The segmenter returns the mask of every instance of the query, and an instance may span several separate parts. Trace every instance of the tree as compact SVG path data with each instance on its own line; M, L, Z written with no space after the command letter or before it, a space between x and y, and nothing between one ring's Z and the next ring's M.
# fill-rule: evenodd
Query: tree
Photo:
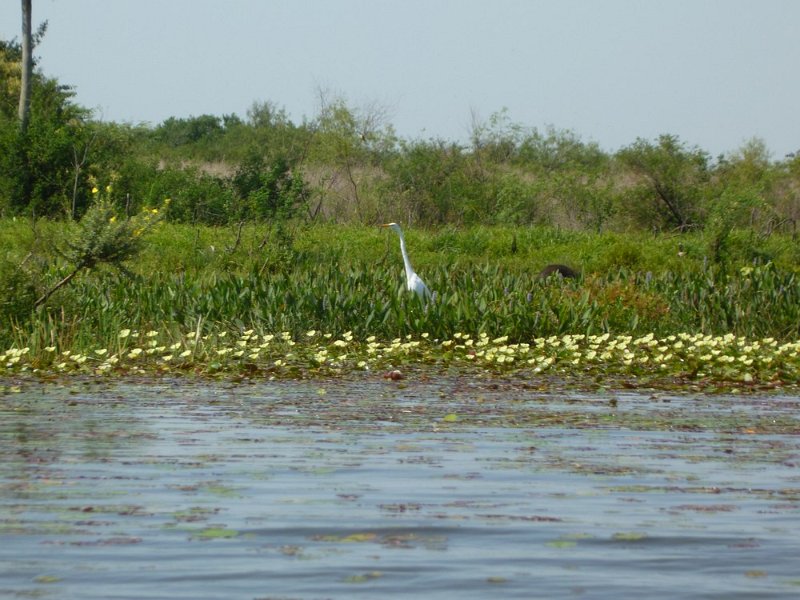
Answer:
M708 154L698 148L688 148L674 135L660 135L656 145L640 138L634 144L621 150L617 156L620 161L643 179L644 183L639 195L652 200L655 211L650 211L650 207L642 207L645 212L650 212L653 220L650 224L659 227L665 225L685 230L697 224L697 218L704 185L709 182Z
M34 215L80 214L86 203L86 179L89 156L83 161L82 152L92 134L84 126L91 112L72 102L73 89L41 74L32 53L46 33L47 22L43 22L30 37L28 51L16 40L6 41L0 40L0 214L17 214L30 211ZM29 0L23 3L24 30L30 31ZM31 71L24 84L25 73L26 51Z
M27 130L30 112L31 85L33 72L32 41L32 30L31 26L32 16L32 11L31 0L22 0L22 49L21 82L19 102L19 116L20 130L23 136Z

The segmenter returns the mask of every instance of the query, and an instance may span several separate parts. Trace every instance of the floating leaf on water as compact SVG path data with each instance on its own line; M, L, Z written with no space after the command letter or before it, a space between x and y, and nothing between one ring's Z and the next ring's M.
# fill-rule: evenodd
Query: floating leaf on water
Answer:
M358 584L365 583L371 580L383 577L383 573L378 571L374 571L368 573L353 575L346 577L344 581L348 583Z
M373 541L377 538L377 534L368 532L363 533L355 533L347 535L321 535L313 536L312 539L316 541L348 543L360 543Z
M487 582L491 584L502 584L507 583L507 579L503 577L493 576L491 576L487 578Z
M106 538L95 540L70 542L70 545L77 546L114 546L138 544L142 542L142 538L138 537L116 536L117 537Z
M204 487L205 491L211 494L228 497L238 496L239 492L234 488L227 486L219 484L211 484Z
M176 511L173 515L174 519L179 522L192 522L208 520L211 516L215 515L219 512L219 508L193 507L186 510Z
M193 538L205 540L216 539L230 539L238 536L239 532L236 530L219 527L210 527L199 532L193 535Z
M450 413L445 416L444 416L442 420L449 423L456 422L458 421L458 416L454 413Z
M750 570L745 572L745 576L749 578L763 578L768 576L767 572L760 570Z
M674 510L685 511L690 511L710 513L727 512L732 512L737 510L736 505L726 504L711 504L707 505L699 504L685 504L674 507Z
M639 532L618 532L613 535L612 539L616 541L640 541L646 538L647 536L646 534Z
M303 555L303 548L299 546L293 545L284 545L286 546L281 546L278 550L280 553L286 556L295 556L295 557Z
M343 542L352 543L357 543L368 542L373 541L377 537L375 533L356 533L346 536L340 540Z
M34 583L47 584L51 584L60 582L61 578L55 576L43 575L34 578Z
M574 540L558 539L556 540L552 540L546 543L547 546L554 548L564 549L569 548L575 547L578 543Z

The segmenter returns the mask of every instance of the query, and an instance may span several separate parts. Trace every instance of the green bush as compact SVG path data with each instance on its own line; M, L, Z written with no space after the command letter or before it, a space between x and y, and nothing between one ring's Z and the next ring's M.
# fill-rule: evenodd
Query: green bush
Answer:
M79 168L76 162L88 142L88 133L85 124L89 112L70 101L73 95L70 88L60 85L54 80L36 77L32 86L31 113L27 131L23 135L15 118L8 115L0 115L0 193L5 198L0 200L0 210L7 214L33 214L41 216L71 216L77 207L85 206L88 199L86 192L87 173Z
M13 331L27 328L33 312L37 292L32 276L25 268L6 259L0 258L0 309L0 347L7 347L11 344Z
M401 153L386 165L388 178L387 186L403 203L415 220L428 224L465 224L478 222L493 212L495 201L493 176L464 153L459 146L440 141L404 143Z
M699 223L705 187L710 179L707 153L697 148L689 148L674 135L660 135L656 144L642 139L616 153L618 160L640 178L640 182L625 198L634 204L633 210L641 224L648 228L685 230Z
M292 172L288 161L279 157L268 164L264 157L258 154L252 155L240 165L230 181L238 200L238 219L273 220L277 218L284 219L293 217L306 203L309 194L301 174Z

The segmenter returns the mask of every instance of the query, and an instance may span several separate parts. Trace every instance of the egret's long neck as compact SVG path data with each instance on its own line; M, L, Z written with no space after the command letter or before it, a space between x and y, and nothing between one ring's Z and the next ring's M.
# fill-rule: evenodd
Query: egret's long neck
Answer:
M400 240L400 246L405 268L407 278L410 282L413 272L413 269L409 258L407 252L404 237L402 233L398 232Z

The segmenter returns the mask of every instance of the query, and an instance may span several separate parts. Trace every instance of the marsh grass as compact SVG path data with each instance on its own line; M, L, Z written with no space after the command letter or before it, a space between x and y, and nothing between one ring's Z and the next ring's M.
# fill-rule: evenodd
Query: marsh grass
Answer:
M418 340L425 353L408 353L408 361L451 365L453 354L442 344L458 335L538 348L543 340L580 336L587 340L605 335L668 340L670 336L735 336L736 340L776 339L783 345L800 339L800 281L791 266L796 258L796 243L775 237L758 248L773 260L765 263L744 251L724 264L710 264L704 255L705 241L701 236L661 237L578 233L545 229L482 228L432 231L407 230L406 235L413 264L436 295L427 305L404 290L404 275L396 238L374 229L325 226L276 229L252 226L218 229L165 224L151 234L142 253L121 272L99 268L76 278L27 320L9 320L3 333L4 364L17 357L7 369L99 369L107 372L138 367L216 371L250 369L287 374L288 363L296 370L330 368L335 363L353 369L392 367L392 361L372 363L366 349L370 343L386 344L394 340ZM574 365L576 369L629 371L633 368L704 377L703 362L690 356L653 368L654 354L643 363L610 355L600 365L594 359ZM9 223L2 240L5 257L23 257L26 246L46 245L40 232L46 230L56 244L61 230L45 222L34 236L26 223ZM729 363L717 364L707 372L713 376L790 379L798 374L791 366L765 370L731 369ZM569 262L584 273L580 280L540 280L536 274L547 262ZM349 336L355 350L348 359L313 359L338 348L322 344L308 331L323 332L333 341ZM292 342L301 350L273 355L274 343L254 353L249 341L269 336ZM44 287L62 276L65 266L52 256L41 260ZM535 364L525 361L483 361L467 352L458 362L492 368ZM238 339L249 331L244 347L227 349L225 337ZM132 363L126 360L133 349L139 348L143 359ZM571 364L556 355L554 362L564 367ZM19 238L8 232L19 227Z

